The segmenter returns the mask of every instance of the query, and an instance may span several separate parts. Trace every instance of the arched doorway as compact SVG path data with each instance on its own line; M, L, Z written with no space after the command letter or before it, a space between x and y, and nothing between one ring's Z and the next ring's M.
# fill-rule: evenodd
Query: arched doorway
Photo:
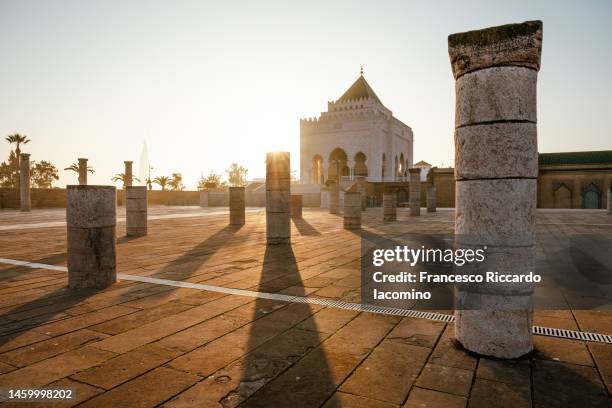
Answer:
M583 197L583 203L582 207L586 209L597 209L601 208L601 194L599 190L595 185L591 183L584 191L582 195Z
M366 160L366 156L364 153L360 152L355 155L354 161L355 159L354 175L357 176L368 176L368 170L366 164L365 165Z
M382 164L381 173L382 181L384 181L385 174L386 162L386 156L384 152L382 155Z
M406 171L404 163L404 157L403 153L400 154L399 163L399 168L398 166L399 176L404 178Z
M395 156L394 161L394 176L393 174L394 179L397 179L399 173L398 166L398 158L399 157Z
M311 166L312 170L311 177L311 183L316 184L323 184L325 180L324 181L323 166L323 161L322 157L317 153L312 159Z
M565 184L561 184L554 192L553 194L554 208L572 208L571 201L571 192Z
M339 181L341 176L350 176L350 170L347 164L347 155L345 151L340 148L335 148L331 153L329 157L328 179L333 179Z

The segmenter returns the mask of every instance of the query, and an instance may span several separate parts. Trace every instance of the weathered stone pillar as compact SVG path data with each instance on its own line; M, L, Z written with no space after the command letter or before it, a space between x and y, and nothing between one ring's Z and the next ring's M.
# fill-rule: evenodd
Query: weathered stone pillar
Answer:
M126 212L126 235L138 237L147 235L147 186L125 186Z
M206 190L201 190L199 194L199 206L202 207L208 207L209 205L209 192Z
M338 214L339 212L340 191L338 182L334 180L330 180L328 183L329 189L329 214Z
M361 207L362 211L365 211L367 207L367 180L365 176L356 176L357 186L358 191L361 195Z
M426 200L427 212L436 212L436 187L434 186L428 186L426 192Z
M89 159L85 158L78 158L78 179L79 185L87 185L88 173L87 164Z
M267 245L282 244L289 244L291 230L289 201L290 199L290 156L289 152L267 152L266 169L266 219Z
M496 271L500 273L525 274L535 270L535 239L536 183L538 164L536 122L536 83L540 62L542 35L542 24L539 20L450 35L448 40L451 63L456 83L455 147L456 209L455 229L456 243L459 247L479 248L488 247L483 263L473 263L461 272L482 274L486 271ZM533 350L532 336L533 288L530 284L513 285L509 284L482 283L456 287L455 332L458 340L469 350L485 355L501 358L516 358Z
M397 194L396 189L389 187L385 187L383 191L383 221L396 221L397 217L396 215L397 213Z
M91 186L69 185L67 189L67 207L66 211L67 229L67 260L69 285L70 289L93 288L104 288L116 282L116 190L114 186Z
M132 161L124 161L125 166L125 170L124 175L125 175L124 188L130 186L132 186L133 177L132 168Z
M302 195L291 195L290 198L290 210L291 218L298 219L302 219L302 211L303 199Z
M612 185L608 188L607 197L607 213L608 215L612 215Z
M409 168L409 198L410 216L420 216L421 198L421 178L420 180L421 168Z
M27 212L31 210L30 183L30 154L26 153L20 153L20 172L19 183L20 191L20 205L21 211Z
M354 191L344 191L343 216L343 225L345 229L353 230L361 228L361 193Z
M229 187L229 199L230 225L245 225L245 187Z

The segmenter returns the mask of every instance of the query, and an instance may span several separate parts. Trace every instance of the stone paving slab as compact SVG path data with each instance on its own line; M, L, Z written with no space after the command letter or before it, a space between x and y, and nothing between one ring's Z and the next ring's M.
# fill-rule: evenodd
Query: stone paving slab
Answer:
M466 352L453 338L453 324L344 310L304 303L291 303L124 280L102 291L68 291L66 272L0 264L0 386L70 387L77 392L75 401L50 404L19 403L6 406L151 406L374 407L609 406L612 383L612 345L536 336L536 352L518 361L508 362L484 358ZM158 207L149 210L156 215L189 214L193 216L154 219L149 222L149 236L126 240L124 225L118 224L118 269L121 273L299 296L314 296L353 302L360 302L360 235L342 229L342 218L317 209L304 209L303 220L293 220L292 247L265 247L265 212L258 210L247 213L245 226L229 228L227 213L206 212L197 207L179 209ZM1 231L0 236L0 258L65 266L66 230L60 226ZM453 233L453 211L445 209L411 218L407 209L399 208L397 222L382 222L382 209L367 209L362 220L367 232L392 236L407 233ZM542 210L537 212L538 233L551 235L612 233L612 219L600 211L570 211ZM612 313L605 310L548 310L535 312L535 323L546 326L612 334ZM63 210L35 210L30 214L0 210L0 225L63 222Z

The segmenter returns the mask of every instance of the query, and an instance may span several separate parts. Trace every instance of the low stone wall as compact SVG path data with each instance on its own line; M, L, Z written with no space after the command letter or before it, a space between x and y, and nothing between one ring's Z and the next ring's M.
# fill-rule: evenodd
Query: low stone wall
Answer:
M199 191L168 191L152 190L148 192L148 205L177 205L194 206L199 205ZM32 208L66 208L66 189L62 188L45 189L33 188L31 191L31 202ZM12 209L16 209L20 208L19 193L18 189L0 188L0 208ZM124 190L117 190L117 205L124 205ZM226 196L224 200L215 196L215 201L221 203L216 205L228 205L227 193L214 193Z

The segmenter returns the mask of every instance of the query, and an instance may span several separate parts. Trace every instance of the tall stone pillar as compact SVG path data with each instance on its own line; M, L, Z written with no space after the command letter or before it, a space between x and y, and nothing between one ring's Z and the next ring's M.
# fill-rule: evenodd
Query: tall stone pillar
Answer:
M229 187L229 199L230 225L245 225L245 187Z
M607 213L608 215L612 215L612 185L610 186L609 186L607 194Z
M209 205L209 194L208 190L203 190L199 192L199 206L202 207L208 207Z
M21 211L27 212L31 210L30 183L30 154L26 153L20 153L20 175L19 180L20 182L19 186L20 190L20 205Z
M87 185L88 171L87 166L88 168L88 159L86 158L78 158L78 179L79 185Z
M426 192L426 200L427 212L436 212L436 195L437 191L435 186L428 186Z
M147 235L148 218L147 215L147 186L125 186L126 212L126 235L135 237Z
M536 84L540 61L542 37L542 24L539 20L450 35L448 39L451 64L456 83L455 146L456 208L455 228L456 243L459 247L480 248L487 246L485 260L481 263L471 263L463 272L483 274L487 271L497 271L501 273L524 274L535 270L536 179L538 174L536 119ZM481 283L456 287L455 330L457 338L466 349L485 355L500 358L516 358L533 350L532 336L533 288L530 284L509 284Z
M345 229L353 230L361 228L361 194L356 191L344 191L343 216L343 225Z
M125 166L125 170L124 175L125 175L124 188L130 186L132 186L133 177L132 166L133 161L124 161Z
M298 219L302 219L302 215L303 197L302 195L293 195L293 193L290 197L290 210L291 218Z
M365 211L367 207L367 180L365 176L356 176L357 187L358 191L361 195L361 207L362 211Z
M409 198L410 216L420 216L421 198L421 178L420 180L421 168L409 168Z
M338 182L334 180L330 180L328 183L329 187L329 214L338 214L339 212L340 191Z
M67 190L67 207L66 211L67 229L67 260L69 285L70 289L95 288L104 288L116 282L116 190L114 186L92 186L68 185Z
M396 189L389 187L384 187L383 194L383 221L396 221L397 217L396 215L397 213L397 194Z
M290 156L289 152L267 152L266 169L266 219L267 245L282 244L289 244L291 231L289 202L290 198Z

